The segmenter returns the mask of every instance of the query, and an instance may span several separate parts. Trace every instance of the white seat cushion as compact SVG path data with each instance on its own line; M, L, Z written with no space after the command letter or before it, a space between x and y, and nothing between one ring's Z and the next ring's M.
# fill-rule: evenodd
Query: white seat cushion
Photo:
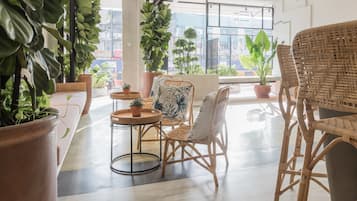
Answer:
M190 134L189 139L192 140L204 140L208 138L210 134L210 126L212 122L215 101L217 93L218 92L211 92L205 97L201 106L200 109L199 113L196 119Z

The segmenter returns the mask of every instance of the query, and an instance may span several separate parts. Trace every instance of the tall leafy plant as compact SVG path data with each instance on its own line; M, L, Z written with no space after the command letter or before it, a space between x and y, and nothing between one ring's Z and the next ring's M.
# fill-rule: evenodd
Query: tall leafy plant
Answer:
M161 0L159 3L153 3L148 0L143 4L141 11L142 20L140 24L142 33L140 45L144 55L143 58L147 71L151 72L155 72L160 70L164 63L164 58L167 57L169 44L168 44L172 34L168 31L170 23L171 17L171 10L169 9L169 5L163 4Z
M188 28L184 33L184 38L180 38L176 40L175 44L175 48L173 51L174 56L175 54L174 63L175 67L179 72L181 74L196 74L203 73L201 68L196 62L198 61L198 57L193 55L193 54L196 50L196 46L193 40L197 38L197 34L196 31L192 28Z
M260 85L266 85L267 81L267 77L272 71L272 59L275 57L277 45L277 40L274 40L272 43L266 33L262 29L257 35L253 41L248 35L245 36L246 46L250 55L244 55L240 56L240 61L243 66L248 69L252 70L256 69L256 72L259 77L260 81Z
M6 126L31 121L49 115L50 113L46 99L46 95L54 92L54 79L60 74L60 65L57 61L53 52L45 47L43 33L47 31L48 33L56 38L66 46L68 46L60 36L56 30L48 27L48 24L53 24L57 23L64 13L63 4L64 2L60 0L33 0L29 1L21 0L0 0L0 7L0 104L0 126Z
M92 63L95 58L94 53L97 49L97 45L99 44L99 37L100 29L98 26L100 22L101 18L99 13L100 11L100 0L76 0L77 9L75 21L76 26L75 29L75 41L74 46L76 53L76 64L77 68L76 75L83 73L90 68ZM70 23L69 22L69 0L65 0L67 12L65 27L64 31L68 32ZM64 59L65 65L65 71L68 76L69 73L70 58L69 54L66 54ZM58 28L62 28L59 25Z

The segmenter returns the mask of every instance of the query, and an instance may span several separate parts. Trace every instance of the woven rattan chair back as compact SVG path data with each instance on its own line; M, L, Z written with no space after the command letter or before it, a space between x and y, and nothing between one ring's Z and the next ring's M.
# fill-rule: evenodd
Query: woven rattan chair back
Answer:
M293 51L299 79L299 101L305 101L307 104L333 110L347 112L357 112L357 25L357 21L356 21L320 27L311 29L298 33L293 42Z
M193 124L193 103L195 92L195 88L192 82L185 80L178 80L172 79L168 79L164 81L163 84L168 86L183 87L191 87L191 90L189 96L185 118L185 121L186 119L191 127Z
M211 134L214 138L221 132L226 121L225 114L226 114L226 110L229 100L229 96L230 88L228 87L224 87L220 89L219 89L217 93L213 111L212 122L208 122L208 125L211 125Z
M294 60L291 49L291 46L287 45L278 45L277 50L277 54L279 62L281 77L282 78L281 83L283 87L288 88L297 87L298 85L298 79L296 70Z

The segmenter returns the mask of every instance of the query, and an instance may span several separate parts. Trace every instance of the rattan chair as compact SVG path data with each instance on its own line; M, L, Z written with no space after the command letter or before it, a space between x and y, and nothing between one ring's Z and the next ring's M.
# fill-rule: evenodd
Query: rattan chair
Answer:
M191 88L191 89L186 110L186 114L184 119L172 118L168 118L170 117L163 116L161 123L161 126L166 128L173 129L176 127L184 124L190 127L192 126L193 122L193 103L195 91L195 87L194 86L190 81L182 80L176 80L169 77L162 83L160 84L168 86L182 87L187 86ZM140 129L142 129L142 135L138 137L143 138L148 132L152 128L156 129L158 135L160 130L159 124L152 124L152 125L144 127L144 126ZM156 141L158 141L159 137L157 137L153 139L142 139L141 142ZM167 132L163 129L162 128L162 133L163 137L165 137ZM137 146L139 150L139 139Z
M212 111L207 118L209 122L202 122L208 129L203 138L195 138L193 132L194 132L193 128L187 125L182 125L168 133L165 143L162 172L163 177L165 174L166 165L189 160L193 160L213 174L215 186L218 187L218 181L216 173L216 155L225 155L227 160L227 152L223 149L225 142L222 138L225 125L226 124L225 117L226 108L228 104L229 96L229 87L225 87L218 90L218 91L212 100ZM174 159L175 153L180 147L185 154L183 158L176 160ZM195 146L196 144L207 145L208 150L208 154L204 154ZM217 145L222 149L222 153L217 153ZM169 151L169 145L173 145L173 150ZM195 124L198 124L196 119Z
M338 144L344 142L352 145L357 148L357 115L352 115L323 119L319 120L314 118L312 106L338 111L357 113L357 21L349 22L309 29L302 32L298 33L293 42L293 52L299 79L299 88L297 104L297 115L301 131L306 144L303 167L299 189L298 198L299 201L306 201L308 198L309 187L313 169L318 161L323 158L326 154ZM314 138L316 129L322 131L322 137L314 147ZM327 144L326 140L328 133L332 133L337 137ZM307 117L307 122L305 122L304 113ZM321 144L326 143L323 148Z
M291 189L300 182L299 177L295 179L295 176L300 176L301 172L301 168L298 169L296 165L298 158L304 157L302 153L301 154L302 137L300 130L297 128L294 150L291 156L289 158L289 145L294 127L298 126L297 120L293 120L294 113L296 108L296 102L298 83L298 79L297 75L294 61L293 56L291 50L291 46L287 45L278 45L277 52L281 74L281 84L279 94L279 105L284 121L284 125L283 138L280 159L278 168L278 172L275 192L275 196L274 200L278 201L281 195L289 189ZM313 173L313 177L326 177L326 174L317 173ZM314 178L314 182L315 181L323 188L328 191L328 188ZM284 179L289 176L290 176L287 186L283 187Z

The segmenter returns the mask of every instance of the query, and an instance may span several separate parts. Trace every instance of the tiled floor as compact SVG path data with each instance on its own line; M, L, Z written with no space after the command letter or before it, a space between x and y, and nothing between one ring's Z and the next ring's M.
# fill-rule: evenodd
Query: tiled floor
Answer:
M90 114L82 119L79 129L74 138L58 179L59 186L58 191L60 201L84 201L147 200L220 200L264 201L273 200L278 161L280 153L282 121L275 104L268 103L252 104L232 104L228 107L227 116L229 135L229 153L230 165L226 169L223 157L218 160L218 172L220 187L216 192L211 175L199 166L192 162L186 162L182 164L169 165L165 178L161 178L161 169L141 176L125 176L112 173L109 167L110 161L110 130L109 115L111 111L111 103L109 99L101 98L96 100ZM121 138L117 140L116 150L121 153L128 151L127 127L120 127L116 136ZM312 183L311 201L328 200L328 194ZM296 190L285 193L281 200L296 200ZM148 143L143 146L148 151L158 151L158 143Z

